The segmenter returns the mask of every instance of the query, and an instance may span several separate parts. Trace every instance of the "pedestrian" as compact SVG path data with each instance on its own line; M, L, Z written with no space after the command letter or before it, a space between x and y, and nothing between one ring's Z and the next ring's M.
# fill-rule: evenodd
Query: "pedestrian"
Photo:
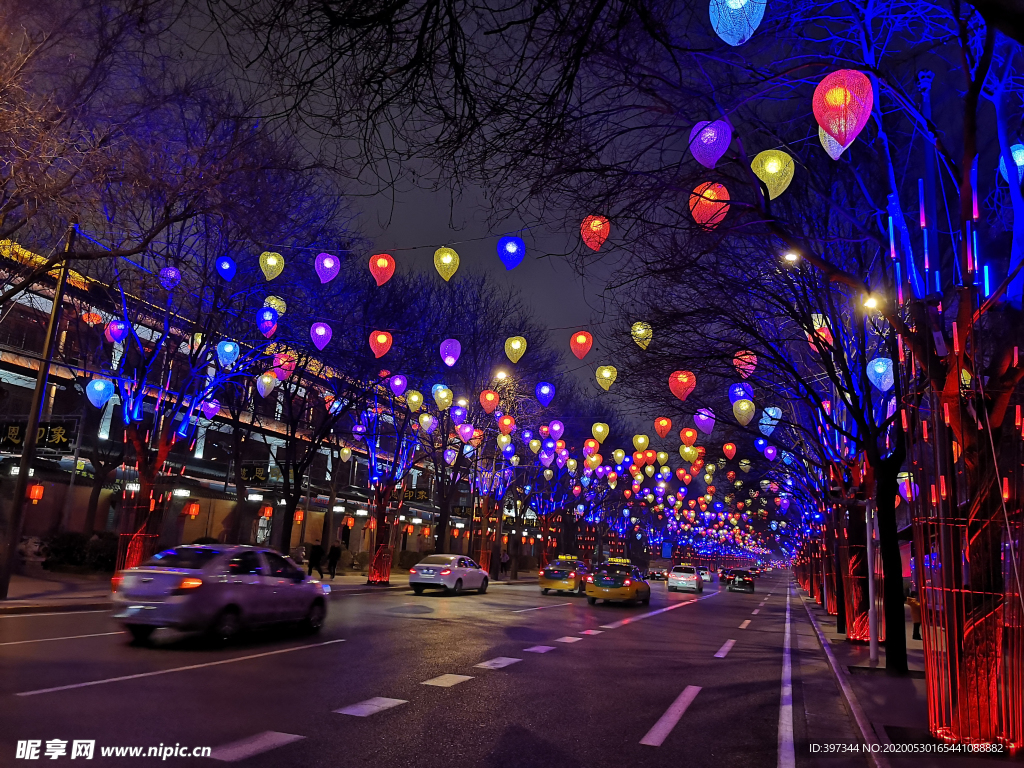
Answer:
M508 573L509 569L510 558L507 550L502 552L500 564L500 570L502 574Z
M916 591L911 591L906 602L910 609L913 628L912 639L917 640L922 640L920 632L921 622L921 605Z
M336 539L330 548L328 554L328 564L331 580L335 578L337 566L341 556L341 541Z
M309 556L308 575L312 576L314 569L318 571L321 579L323 579L324 575L321 564L324 554L323 548L318 540L312 545Z

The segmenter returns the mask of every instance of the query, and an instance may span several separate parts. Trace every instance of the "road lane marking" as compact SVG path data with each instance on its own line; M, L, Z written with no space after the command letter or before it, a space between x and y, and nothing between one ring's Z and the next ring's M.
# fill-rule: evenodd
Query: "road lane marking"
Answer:
M732 639L728 639L723 645L714 655L715 658L724 658L735 644L736 641Z
M306 649L321 647L346 641L342 639L336 639L317 643L304 645L227 659L160 670L97 680L67 685L16 693L17 696L29 696L106 684L150 677L222 665L291 652Z
M552 646L538 645L524 649L523 648L524 652L541 653L546 653L553 650L556 650L556 647Z
M585 635L595 635L603 633L603 630L587 629L589 630L584 630L579 633Z
M608 625L600 625L600 629L615 629L646 618L657 615L703 600L716 596L721 593L716 593L702 597L675 603L667 607L629 617Z
M701 689L701 687L692 685L686 687L683 691L668 708L662 716L641 740L640 744L657 747L661 745L677 724L687 709Z
M527 612L568 605L573 604L570 602L566 602L564 603L547 605L525 609L515 610L511 612L518 613Z
M519 658L505 657L496 657L496 658L474 665L476 668L491 669L500 669L521 661Z
M383 697L375 697L344 708L333 711L336 713L349 715L359 717L366 717L409 702L408 701Z
M760 608L758 608L752 611L752 615L756 615L759 614Z
M743 621L739 627L741 629L745 629L750 625L751 621L750 619Z
M34 643L64 640L79 639L106 636L124 634L122 631L87 634L74 636L68 636L45 638L26 640L2 642L0 646L7 646Z
M218 761L235 762L285 745L306 738L303 736L271 731L267 731L257 735L216 747L211 752L210 757Z
M473 677L469 676L453 674L444 674L423 682L420 684L441 687L452 687L463 682L473 679Z
M30 612L22 613L0 614L0 619L21 618L31 618L49 616L65 616L89 613L108 613L113 609L100 609L98 610L68 611L46 612Z
M786 618L783 645L783 658L781 682L780 711L778 729L778 768L796 768L793 726L793 702L791 648L791 635L790 590L787 590L786 609Z
M564 636L555 640L555 642L566 643L573 643L581 641L584 638L573 636Z

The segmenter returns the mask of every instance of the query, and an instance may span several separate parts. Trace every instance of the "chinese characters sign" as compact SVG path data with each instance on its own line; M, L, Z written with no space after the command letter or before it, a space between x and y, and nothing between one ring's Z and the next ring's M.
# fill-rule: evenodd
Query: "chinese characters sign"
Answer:
M51 451L61 453L69 453L73 451L78 437L78 421L73 419L58 421L40 422L38 426L37 439L37 449L41 451ZM27 420L0 422L0 450L19 454L23 446L27 428Z

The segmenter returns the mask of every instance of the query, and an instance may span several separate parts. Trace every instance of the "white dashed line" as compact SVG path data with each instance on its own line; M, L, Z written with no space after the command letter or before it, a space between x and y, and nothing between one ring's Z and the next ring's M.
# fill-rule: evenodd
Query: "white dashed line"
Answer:
M724 658L729 652L734 645L736 641L732 639L725 641L724 645L714 655L715 658Z
M564 636L555 640L555 642L566 643L573 643L581 641L584 638L573 636Z
M98 610L66 611L14 613L0 615L0 619L27 618L50 616L66 616L90 613L108 613L113 609L100 609Z
M524 652L539 653L546 653L557 648L553 646L537 645L524 649L523 648Z
M106 636L123 634L122 630L121 631L109 632L88 634L73 636L68 636L44 638L28 640L15 641L11 641L0 643L0 646L6 646L54 641L89 638Z
M750 619L743 621L739 627L741 629L745 629L750 625L751 621Z
M491 670L504 668L520 661L522 659L509 657L496 657L496 658L474 665L476 668L491 669Z
M651 746L660 746L671 732L701 689L701 687L692 685L686 687L670 706L656 723L641 740L640 744Z
M219 761L234 762L265 752L305 738L304 736L271 731L267 731L260 734L213 748L210 755L211 758Z
M791 629L790 598L787 592L786 609L786 621L784 633L782 674L781 678L780 707L778 730L778 768L796 768L793 720L793 699L791 653Z
M713 594L676 603L666 607L645 613L626 618L608 625L601 625L600 629L614 629L657 615L688 605L692 604L700 600L704 600L717 596L717 592Z
M601 630L587 629L589 630L584 630L579 633L582 635L596 635L604 632Z
M409 702L406 700L402 700L383 697L375 697L341 709L335 710L335 713L349 715L359 717L366 717Z
M518 613L527 612L568 605L573 604L570 602L563 603L540 606L526 609L515 610L511 613Z
M752 615L756 615L759 614L760 608L758 608L752 611Z
M437 677L422 682L421 684L439 687L452 687L463 682L473 679L471 676L452 674L444 674Z

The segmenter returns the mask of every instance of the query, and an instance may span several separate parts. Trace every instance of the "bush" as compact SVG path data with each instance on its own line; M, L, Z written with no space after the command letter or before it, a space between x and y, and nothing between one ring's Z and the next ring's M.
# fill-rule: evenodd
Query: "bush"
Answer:
M351 569L354 558L352 552L346 549L343 549L339 561L339 569L343 571Z
M354 562L355 568L359 570L367 569L368 567L370 554L366 551L356 553Z
M407 570L415 565L429 553L412 551L401 551L398 555L397 563L398 567Z
M111 572L115 571L119 537L115 533L103 532L96 535L87 542L85 553L85 566L91 570L102 572Z
M86 552L88 541L84 534L76 532L63 532L55 535L46 542L45 550L47 556L43 566L48 569L65 566L84 566L86 561Z

